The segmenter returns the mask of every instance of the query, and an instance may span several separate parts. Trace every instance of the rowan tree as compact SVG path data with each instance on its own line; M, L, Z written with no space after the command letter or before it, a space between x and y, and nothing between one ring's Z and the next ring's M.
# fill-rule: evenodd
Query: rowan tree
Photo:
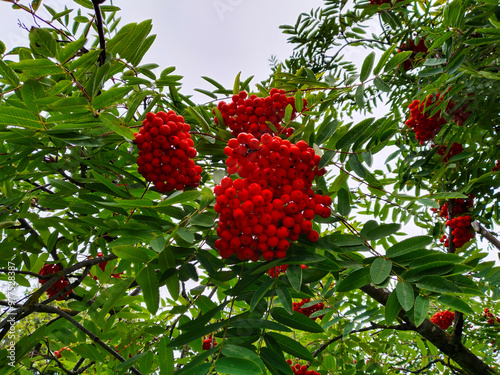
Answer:
M494 234L499 212L500 65L499 61L500 7L492 0L416 1L355 1L349 8L343 0L325 0L324 7L299 15L296 24L281 26L296 50L286 62L273 60L268 79L260 83L238 75L231 89L206 76L207 87L197 89L211 101L197 104L182 88L182 77L174 74L175 68L142 61L155 40L150 19L122 26L119 7L97 0L75 0L63 9L54 9L38 1L5 0L12 5L9 15L27 11L37 23L28 32L30 47L19 46L9 51L0 42L0 214L2 279L26 288L26 296L17 302L9 300L7 291L2 296L0 370L2 374L281 374L496 374L499 359L497 338L500 325L500 270L495 262L500 245ZM39 16L41 6L51 14L51 20ZM13 331L19 336L15 346L10 338ZM352 114L364 116L354 124ZM387 112L380 116L381 103Z

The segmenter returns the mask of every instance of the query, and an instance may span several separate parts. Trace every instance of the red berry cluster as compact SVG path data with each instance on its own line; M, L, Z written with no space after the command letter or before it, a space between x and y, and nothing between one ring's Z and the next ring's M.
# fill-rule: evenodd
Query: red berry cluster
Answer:
M418 100L414 100L409 106L411 117L406 121L406 125L410 127L416 134L416 138L422 146L428 141L434 138L434 137L440 130L442 125L445 125L446 121L441 115L440 110L431 117L426 113L437 100L438 102L440 94L438 94L435 101L432 96L428 96L426 100L422 102Z
M238 95L233 95L232 102L228 104L222 100L217 107L221 114L225 124L232 132L234 137L243 132L253 133L257 139L263 134L274 134L273 130L269 128L267 121L274 125L278 133L290 136L293 132L293 128L283 128L280 124L285 116L285 110L288 104L292 105L293 110L291 118L295 118L296 114L294 97L287 97L284 90L280 90L273 88L270 92L270 96L263 98L252 95L249 97L245 91L241 91ZM307 100L303 99L304 106L303 111L307 110L306 106ZM214 122L220 123L216 117Z
M155 114L151 112L148 113L139 132L134 134L137 146L140 151L137 159L138 171L147 181L153 182L155 187L162 193L178 190L183 190L187 187L198 187L201 177L202 168L194 163L193 159L197 154L190 132L190 125L184 123L184 118L171 111L167 113L161 111Z
M306 298L308 299L303 299L299 302L294 302L293 305L293 310L302 314L308 317L312 314L317 311L323 310L324 308L324 303L320 302L316 304L307 307L303 307L304 304L308 304L310 302L310 298ZM322 316L318 317L321 318ZM311 318L314 319L316 318Z
M105 272L105 269L108 262L106 261L98 264L99 268L104 272ZM122 272L118 273L112 273L111 276L113 278L120 278L121 280L121 275L125 272ZM103 253L99 252L98 254L97 252L97 257L102 257L103 255ZM97 276L93 276L94 281L95 280L99 280ZM91 258L93 257L89 257L89 259Z
M212 348L217 345L217 342L212 338L206 338L208 339L203 339L202 349L204 350L208 350Z
M69 283L63 275L59 280L58 280L46 291L49 297L50 298L55 295L62 291L65 287L69 285ZM42 268L39 273L41 275L48 275L56 273L60 271L60 267L56 264L45 264ZM73 291L69 289L65 294L60 296L57 300L61 300L70 293ZM43 285L50 279L39 279L39 282Z
M399 49L399 52L406 51L413 51L413 52L409 59L406 60L403 65L403 69L406 71L414 68L414 64L416 55L421 52L422 53L427 54L428 50L423 39L420 39L419 43L415 44L413 40L409 38L408 43L403 43Z
M288 265L280 265L282 266L277 266L272 268L267 271L268 275L273 278L278 278L278 277L281 273L285 273L288 267ZM301 268L304 269L309 268L305 265L301 265Z
M471 226L471 218L468 214L464 216L459 216L447 221L445 225L452 229L453 241L457 249L462 247L468 242L474 238L475 234ZM444 246L447 247L449 246L449 241L446 235L442 235L441 242L444 242Z
M217 233L220 238L214 243L222 258L227 258L236 253L239 259L257 261L261 256L268 261L277 258L284 258L291 241L297 240L300 234L304 234L311 242L318 241L319 233L312 229L312 221L316 215L326 218L331 215L330 205L332 201L330 197L315 194L311 187L315 177L325 173L324 169L319 170L318 165L320 158L306 142L301 140L295 145L286 140L266 133L262 135L260 140L248 133L240 133L237 137L229 140L224 152L229 157L226 161L229 174L238 173L241 178L233 180L229 177L223 178L220 184L215 186L216 204L214 208L220 215Z
M430 320L430 321L438 326L442 329L444 330L450 327L453 323L455 315L455 313L454 313L447 310L439 312L438 312L433 315Z
M487 307L486 309L485 307L483 317L487 319L488 324L492 325L496 324L494 323L496 322L500 324L500 317L494 317L496 316L492 313L490 311Z
M462 144L455 142L454 142L450 148L448 152L447 151L448 147L443 145L438 147L437 153L440 155L444 156L443 158L443 162L446 163L454 156L459 154L464 151Z
M473 207L473 203L474 197L473 195L469 195L470 199L453 199L453 216L461 215L469 211L469 208ZM431 209L434 213L439 213L439 217L444 217L442 218L448 219L448 202L446 202L437 209Z
M313 370L308 370L308 366L299 364L298 361L294 365L291 359L287 359L287 362L290 366L292 370L295 375L321 375L320 373Z
M496 171L500 170L500 160L497 160L495 165L492 169L492 172L496 172Z
M464 105L460 106L453 111L452 114L453 119L458 126L460 126L464 125L465 121L470 117L472 113L471 111L467 111L468 107L468 105L466 104L462 104ZM447 110L448 114L452 110L456 103L450 101L447 106Z
M61 358L62 356L61 352L65 350L71 351L71 349L67 347L64 347L59 350L54 352L55 357L57 358Z

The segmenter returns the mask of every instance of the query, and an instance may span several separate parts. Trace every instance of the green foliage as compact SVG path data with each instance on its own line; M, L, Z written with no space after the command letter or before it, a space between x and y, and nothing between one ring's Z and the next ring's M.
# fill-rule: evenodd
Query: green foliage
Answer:
M487 322L484 307L500 316L500 271L478 242L480 235L461 248L445 247L438 241L447 230L445 219L429 210L473 196L473 205L466 211L487 235L498 224L500 175L497 169L500 120L499 23L497 1L400 1L377 6L361 0L347 10L344 1L326 0L323 8L299 15L296 24L281 27L296 49L289 59L274 66L268 80L250 86L251 80L238 74L229 89L208 76L203 78L213 89L196 89L217 102L243 90L266 97L271 88L285 89L294 101L285 108L284 122L295 130L289 142L307 141L321 157L318 166L327 170L326 176L317 177L312 189L333 199L333 217L313 220L321 239L314 243L301 236L290 248L285 259L244 263L235 257L222 260L214 246L217 239L214 187L227 174L224 149L231 137L216 103L197 104L184 94L174 68L141 62L155 40L150 20L121 25L118 7L100 4L106 40L93 39L90 28L97 29L94 1L76 0L61 10L44 5L51 18L29 31L29 48L19 47L7 52L0 41L0 278L24 287L28 296L11 309L19 336L13 359L9 358L8 319L0 322L3 346L0 352L0 373L63 373L210 374L292 374L287 359L307 362L321 374L390 374L461 369L466 374L487 374L499 361L495 338L500 324ZM162 194L137 172L134 135L149 111L176 111L189 125L203 171L200 188ZM406 123L409 103L441 94L425 111L426 116L443 116L444 124L428 143L420 144ZM38 274L45 263L57 263L70 285L68 299L47 298L46 287L38 284ZM452 309L458 318L446 333L428 320L436 311ZM42 1L11 2L15 12L37 13ZM305 299L302 310L324 303L323 308L307 316L297 311L296 302ZM462 143L464 151L447 159L452 143ZM287 272L271 277L268 270L288 264ZM416 45L422 40L427 51L412 51L410 40ZM387 114L373 113L380 103L387 103ZM348 61L348 49L365 59ZM419 235L409 233L409 224L420 229ZM363 120L350 121L352 115L362 113ZM4 291L1 305L10 306ZM300 115L293 119L293 103ZM216 343L207 349L203 340Z

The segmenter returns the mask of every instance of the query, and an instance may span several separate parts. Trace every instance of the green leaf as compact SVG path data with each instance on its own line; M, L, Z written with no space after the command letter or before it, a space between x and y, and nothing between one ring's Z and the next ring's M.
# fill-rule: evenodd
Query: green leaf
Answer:
M362 84L357 87L357 88L354 95L356 104L361 108L364 108L364 85Z
M364 83L369 76L370 75L373 68L375 57L375 52L371 52L365 59L362 66L360 76L360 81Z
M274 338L279 345L282 350L283 351L293 356L309 361L314 361L314 358L310 352L301 344L296 340L286 336L277 333L269 332L268 335Z
M134 131L130 128L120 119L109 113L101 113L100 118L102 122L108 129L117 134L122 136L127 139L132 140L134 139Z
M417 296L415 300L414 309L414 324L418 327L420 326L425 319L426 318L429 305L430 302L429 299L421 296Z
M289 291L285 286L281 285L276 289L276 291L279 301L288 313L291 315L293 314L293 305L291 295Z
M324 332L323 328L318 324L306 316L295 311L290 315L284 308L276 307L271 310L271 315L273 319L289 327L297 329L308 332L317 333Z
M177 272L174 273L174 274L167 278L166 283L167 288L171 298L175 301L179 298L180 290L180 282L179 277Z
M296 91L295 98L295 108L298 113L302 112L303 106L303 102L302 93L300 89Z
M336 153L334 150L326 150L320 160L318 167L318 169L321 169L325 167L331 160Z
M112 106L116 106L124 101L126 95L133 87L117 87L115 88L111 88L103 92L99 95L93 100L92 104L95 109L100 109Z
M42 85L36 80L31 78L22 84L21 92L22 98L25 105L29 108L35 113L38 114L40 111L39 105L36 101L47 97Z
M302 267L299 265L291 265L287 268L286 275L292 287L298 292L300 292L302 283Z
M240 80L241 72L239 72L236 76L233 87L233 95L238 95L240 91Z
M410 311L414 304L414 293L411 284L400 281L399 281L397 285L396 286L396 292L398 299L399 302L405 311Z
M166 346L170 341L169 337L163 336L158 344L158 358L160 366L160 375L174 375L174 358L173 349Z
M82 38L75 41L65 44L64 48L62 48L58 51L57 58L59 62L64 64L66 62L73 57L76 56L78 52L82 49L85 44L87 40L86 38Z
M396 318L401 310L402 307L398 300L397 294L395 290L389 295L385 308L385 317L386 325L391 325L392 323Z
M212 333L224 327L227 323L226 321L222 321L212 324L206 325L194 331L188 331L182 334L177 337L171 342L166 345L169 347L179 347L184 345L194 340L202 337Z
M194 200L199 197L201 193L198 191L193 190L191 191L187 190L189 191L177 191L173 193L166 199L159 203L156 207L161 207L173 205L173 204L184 203Z
M159 287L157 277L155 272L154 265L149 264L140 271L136 278L138 283L141 287L144 298L148 311L153 315L155 315L158 309L159 303Z
M337 149L342 149L356 142L357 139L362 136L367 129L372 125L375 119L373 118L369 118L364 120L357 124L351 129L341 138L337 141L336 146Z
M42 55L46 57L55 57L57 54L58 46L56 41L51 32L45 29L38 28L32 27L29 33L30 46L35 53Z
M19 85L19 78L18 76L13 69L2 60L0 60L0 79L4 80L9 84L15 87Z
M349 165L354 172L361 178L363 179L367 176L367 172L365 168L361 163L357 154L352 154L350 155L349 156Z
M177 230L177 234L178 234L180 238L189 243L193 243L195 238L194 239L194 235L190 230L183 227L179 227Z
M461 298L456 297L449 295L442 295L438 298L438 302L450 307L454 308L454 309L463 313L472 315L474 314L474 310Z
M385 67L386 63L389 59L391 55L396 48L396 45L393 45L387 49L382 55L374 70L373 71L374 74L377 75L379 74L383 67Z
M125 189L120 188L114 184L109 180L100 174L94 169L92 172L94 177L100 182L103 184L114 193L115 193L117 197L126 198L124 199L130 198L130 196Z
M97 320L103 320L110 310L112 310L117 302L126 292L130 287L133 281L133 278L128 278L120 280L115 284L110 287L106 288L106 298L104 303L100 309L97 314Z
M376 77L373 82L376 87L380 90L386 92L390 92L392 88L379 77Z
M210 310L193 320L191 320L179 326L179 329L184 332L191 331L196 331L203 328L208 322L216 316L219 312L223 310L225 306L230 302L227 301L223 303ZM239 322L235 321L233 322Z
M290 367L282 355L280 355L268 347L262 347L260 351L260 356L263 361L268 369L272 370L276 370L287 375L294 375Z
M335 290L338 292L347 292L353 290L358 289L370 283L370 268L366 267L362 268L354 271L349 274L337 284Z
M253 295L250 304L250 311L253 311L262 298L264 297L267 292L275 282L275 279L271 278L268 278L261 284L257 290Z
M412 55L413 51L405 51L403 52L399 52L388 61L384 68L384 72L389 72L401 64L405 61Z
M323 144L326 141L330 139L335 132L339 124L339 121L335 119L326 123L325 125L322 125L316 138L315 144L319 145Z
M351 210L350 200L349 196L350 192L346 189L341 187L337 193L337 198L338 202L337 205L337 209L340 215L344 216L348 216Z
M411 252L411 251L424 248L432 242L432 237L426 236L416 236L404 240L392 246L386 251L386 255L390 258L392 258Z
M45 76L53 74L64 73L63 69L50 60L40 58L42 59L30 60L32 59L25 60L21 60L20 62L12 64L12 68L25 71L30 76L37 78L41 76Z
M252 362L258 366L263 374L267 373L266 372L265 365L256 353L251 350L244 347L230 344L224 344L221 351L224 356L229 357L240 358L248 360Z
M198 355L190 358L190 361L180 369L175 372L176 375L205 375L212 368L213 364L211 363L202 363L212 356L216 351L220 350L219 348L215 347L208 350L204 351Z
M442 192L440 193L430 194L423 196L429 198L437 200L460 199L466 199L470 198L466 195L462 193L454 192Z
M148 262L149 258L148 253L144 249L126 245L121 245L111 248L112 252L120 258L132 261L137 264L144 264Z
M390 224L382 224L379 226L368 231L367 232L364 236L367 240L374 240L387 237L399 231L402 225L398 224L392 223Z
M424 61L423 65L426 66L433 66L445 64L447 61L447 59L445 58L428 58Z
M2 125L12 125L27 128L43 130L44 126L36 116L30 111L23 109L19 108L9 107L3 104L0 108L0 129Z
M293 113L293 108L291 104L287 104L286 108L285 109L285 115L283 120L285 123L289 123L291 121L292 111Z
M388 278L391 272L392 266L392 262L382 257L378 257L372 264L370 268L370 276L372 281L374 285L380 284Z
M283 325L276 322L260 319L239 319L232 321L229 325L230 327L248 329L255 329L253 328L262 329L266 329L278 331L290 332L291 330L287 327Z

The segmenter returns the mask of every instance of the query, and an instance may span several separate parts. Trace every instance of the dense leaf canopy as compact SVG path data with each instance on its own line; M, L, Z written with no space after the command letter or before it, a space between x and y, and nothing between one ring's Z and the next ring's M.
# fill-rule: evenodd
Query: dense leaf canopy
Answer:
M0 374L292 374L495 374L499 364L500 268L495 264L500 246L494 232L499 213L500 159L500 9L497 0L380 0L360 1L324 0L324 6L299 15L296 24L280 26L295 50L287 61L272 61L268 79L260 83L238 75L231 89L206 76L208 87L197 89L211 101L200 105L182 91L182 78L173 68L143 61L155 40L150 20L121 25L119 7L96 0L76 0L57 10L36 1L5 0L13 5L10 13L29 12L39 25L28 30L30 45L7 51L0 41L0 276L3 281L0 364ZM24 298L12 301L9 287L27 290ZM43 20L36 12L44 6L52 18Z

